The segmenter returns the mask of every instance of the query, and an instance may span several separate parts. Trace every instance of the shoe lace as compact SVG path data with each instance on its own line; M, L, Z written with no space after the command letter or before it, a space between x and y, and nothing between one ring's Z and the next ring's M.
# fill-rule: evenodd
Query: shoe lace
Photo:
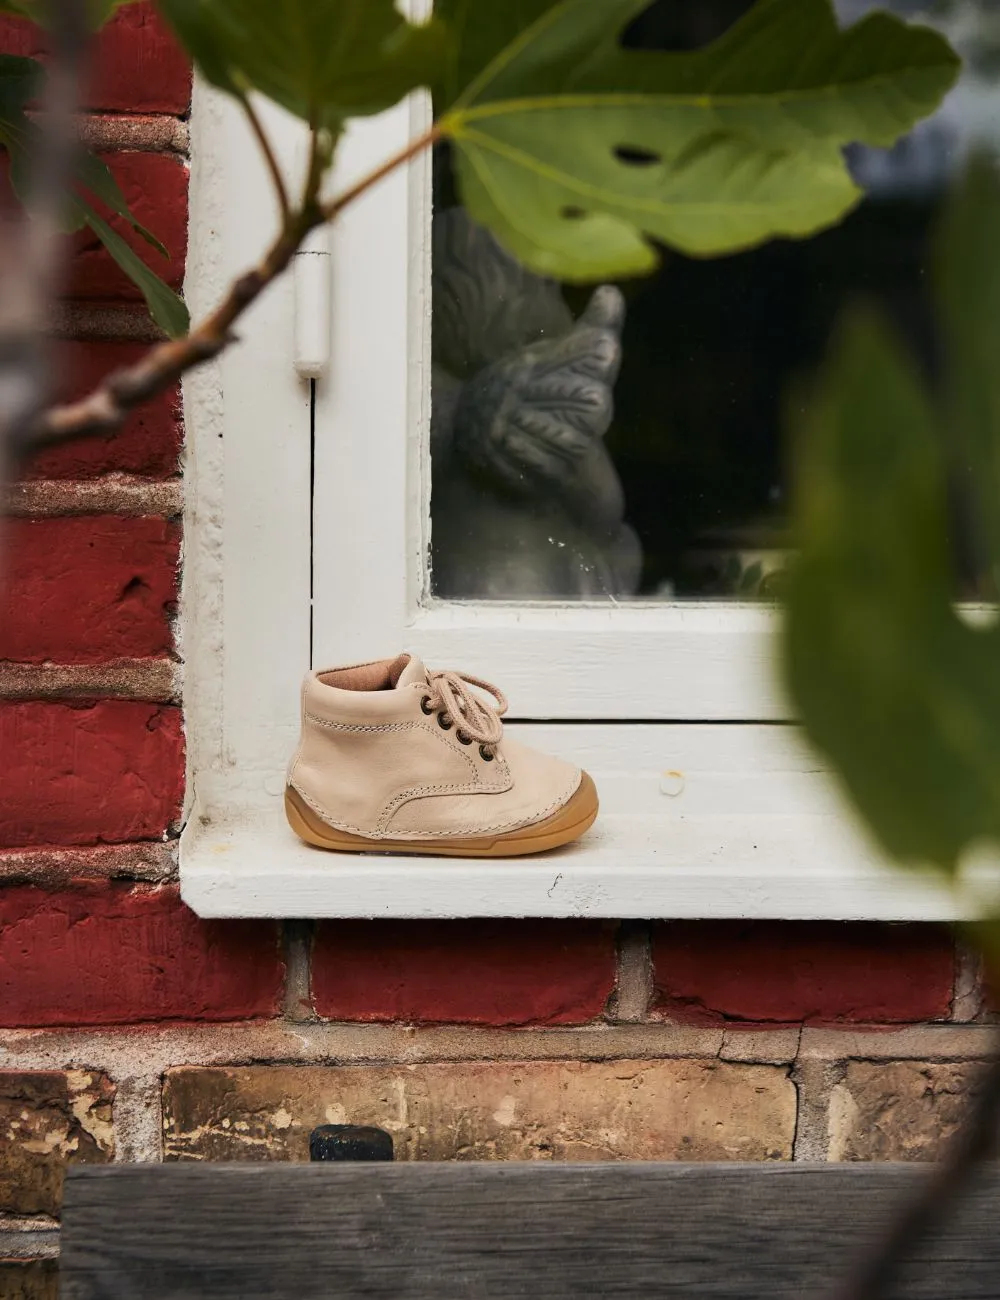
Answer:
M488 747L496 746L502 738L503 729L501 719L508 709L507 699L495 685L470 675L448 670L429 670L428 675L429 691L424 700L430 710L440 710L457 725L462 733L470 739ZM482 699L472 688L491 694L496 702L495 707Z

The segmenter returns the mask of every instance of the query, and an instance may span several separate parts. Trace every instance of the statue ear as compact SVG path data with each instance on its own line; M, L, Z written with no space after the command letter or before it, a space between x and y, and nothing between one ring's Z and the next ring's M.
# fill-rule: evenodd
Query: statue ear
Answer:
M434 212L432 231L433 318L432 345L435 360L454 375L463 379L538 339L564 335L574 324L558 283L528 271L503 249L490 232L475 224L460 206Z
M626 307L624 295L615 285L600 285L592 295L588 304L577 323L590 326L620 334L624 325Z

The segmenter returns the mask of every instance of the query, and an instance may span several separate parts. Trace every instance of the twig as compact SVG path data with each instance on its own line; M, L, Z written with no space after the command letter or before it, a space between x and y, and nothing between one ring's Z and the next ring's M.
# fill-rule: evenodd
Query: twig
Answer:
M220 304L187 336L155 345L136 363L111 373L90 394L76 401L49 409L31 426L20 450L23 455L42 446L117 429L132 410L178 380L187 370L218 355L233 340L232 325L288 265L305 235L314 224L301 220L283 229L258 266L234 281Z
M442 136L441 124L434 124L427 130L377 168L344 192L323 206L323 219L328 221L334 219L340 212L388 174L427 148L432 147Z
M991 1157L997 1145L997 1118L1000 1111L1000 1058L999 1054L989 1064L980 1089L973 1098L965 1123L956 1135L943 1158L920 1188L919 1193L895 1220L886 1234L863 1260L846 1286L836 1292L836 1300L879 1300L887 1294L917 1242L931 1229L940 1226L945 1217L956 1210L956 1198L967 1186L982 1163Z
M241 101L245 115L263 156L271 178L279 204L283 226L287 225L290 219L290 206L287 189L270 140L264 130L259 117L248 98L244 97Z
M234 339L232 328L241 315L288 265L309 230L332 219L387 175L439 139L439 128L433 126L343 193L324 205L317 204L315 192L305 195L301 211L293 213L259 265L236 280L215 310L184 338L155 345L139 362L110 374L90 394L74 402L52 408L42 413L28 428L18 449L23 456L42 447L100 433L111 433L123 423L130 411L176 382L186 371L220 354ZM319 186L319 166L309 168Z

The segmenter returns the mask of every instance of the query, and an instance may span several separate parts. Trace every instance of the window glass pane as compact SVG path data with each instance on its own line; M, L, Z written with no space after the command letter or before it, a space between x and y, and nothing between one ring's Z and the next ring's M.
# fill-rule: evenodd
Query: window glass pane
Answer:
M929 295L928 238L948 185L974 141L1000 135L1000 7L992 0L836 1L842 23L853 22L871 8L887 8L944 30L966 60L962 80L939 111L892 150L852 149L849 163L868 197L840 226L805 241L779 240L737 255L697 261L665 249L660 270L648 279L586 289L561 286L520 269L456 204L446 150L435 157L433 238L432 595L448 599L599 600L774 597L787 551L782 413L787 401L807 401L808 385L843 306L860 297L878 301L900 327L929 376L935 368L935 331ZM638 48L693 49L714 38L750 6L743 0L661 0L636 21L626 39ZM966 555L962 594L975 591L975 557Z

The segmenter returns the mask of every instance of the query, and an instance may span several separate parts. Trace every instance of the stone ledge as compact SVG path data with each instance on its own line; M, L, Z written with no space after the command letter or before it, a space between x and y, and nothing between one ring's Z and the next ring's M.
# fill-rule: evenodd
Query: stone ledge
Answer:
M865 1030L854 1027L842 1029L819 1029L807 1028L802 1031L799 1059L888 1061L899 1060L943 1061L984 1060L996 1051L999 1032L994 1025L931 1024L895 1029L876 1027Z
M603 1024L579 1028L489 1029L461 1026L417 1027L275 1020L203 1025L144 1024L138 1037L130 1028L0 1030L0 1059L29 1068L59 1068L68 1058L108 1070L115 1077L149 1078L178 1065L240 1065L254 1062L300 1064L398 1064L455 1061L670 1059L721 1059L751 1064L861 1060L982 1060L988 1056L996 1034L992 1026L930 1026L897 1031L802 1031L799 1052L792 1054L789 1030L747 1032L644 1024Z

